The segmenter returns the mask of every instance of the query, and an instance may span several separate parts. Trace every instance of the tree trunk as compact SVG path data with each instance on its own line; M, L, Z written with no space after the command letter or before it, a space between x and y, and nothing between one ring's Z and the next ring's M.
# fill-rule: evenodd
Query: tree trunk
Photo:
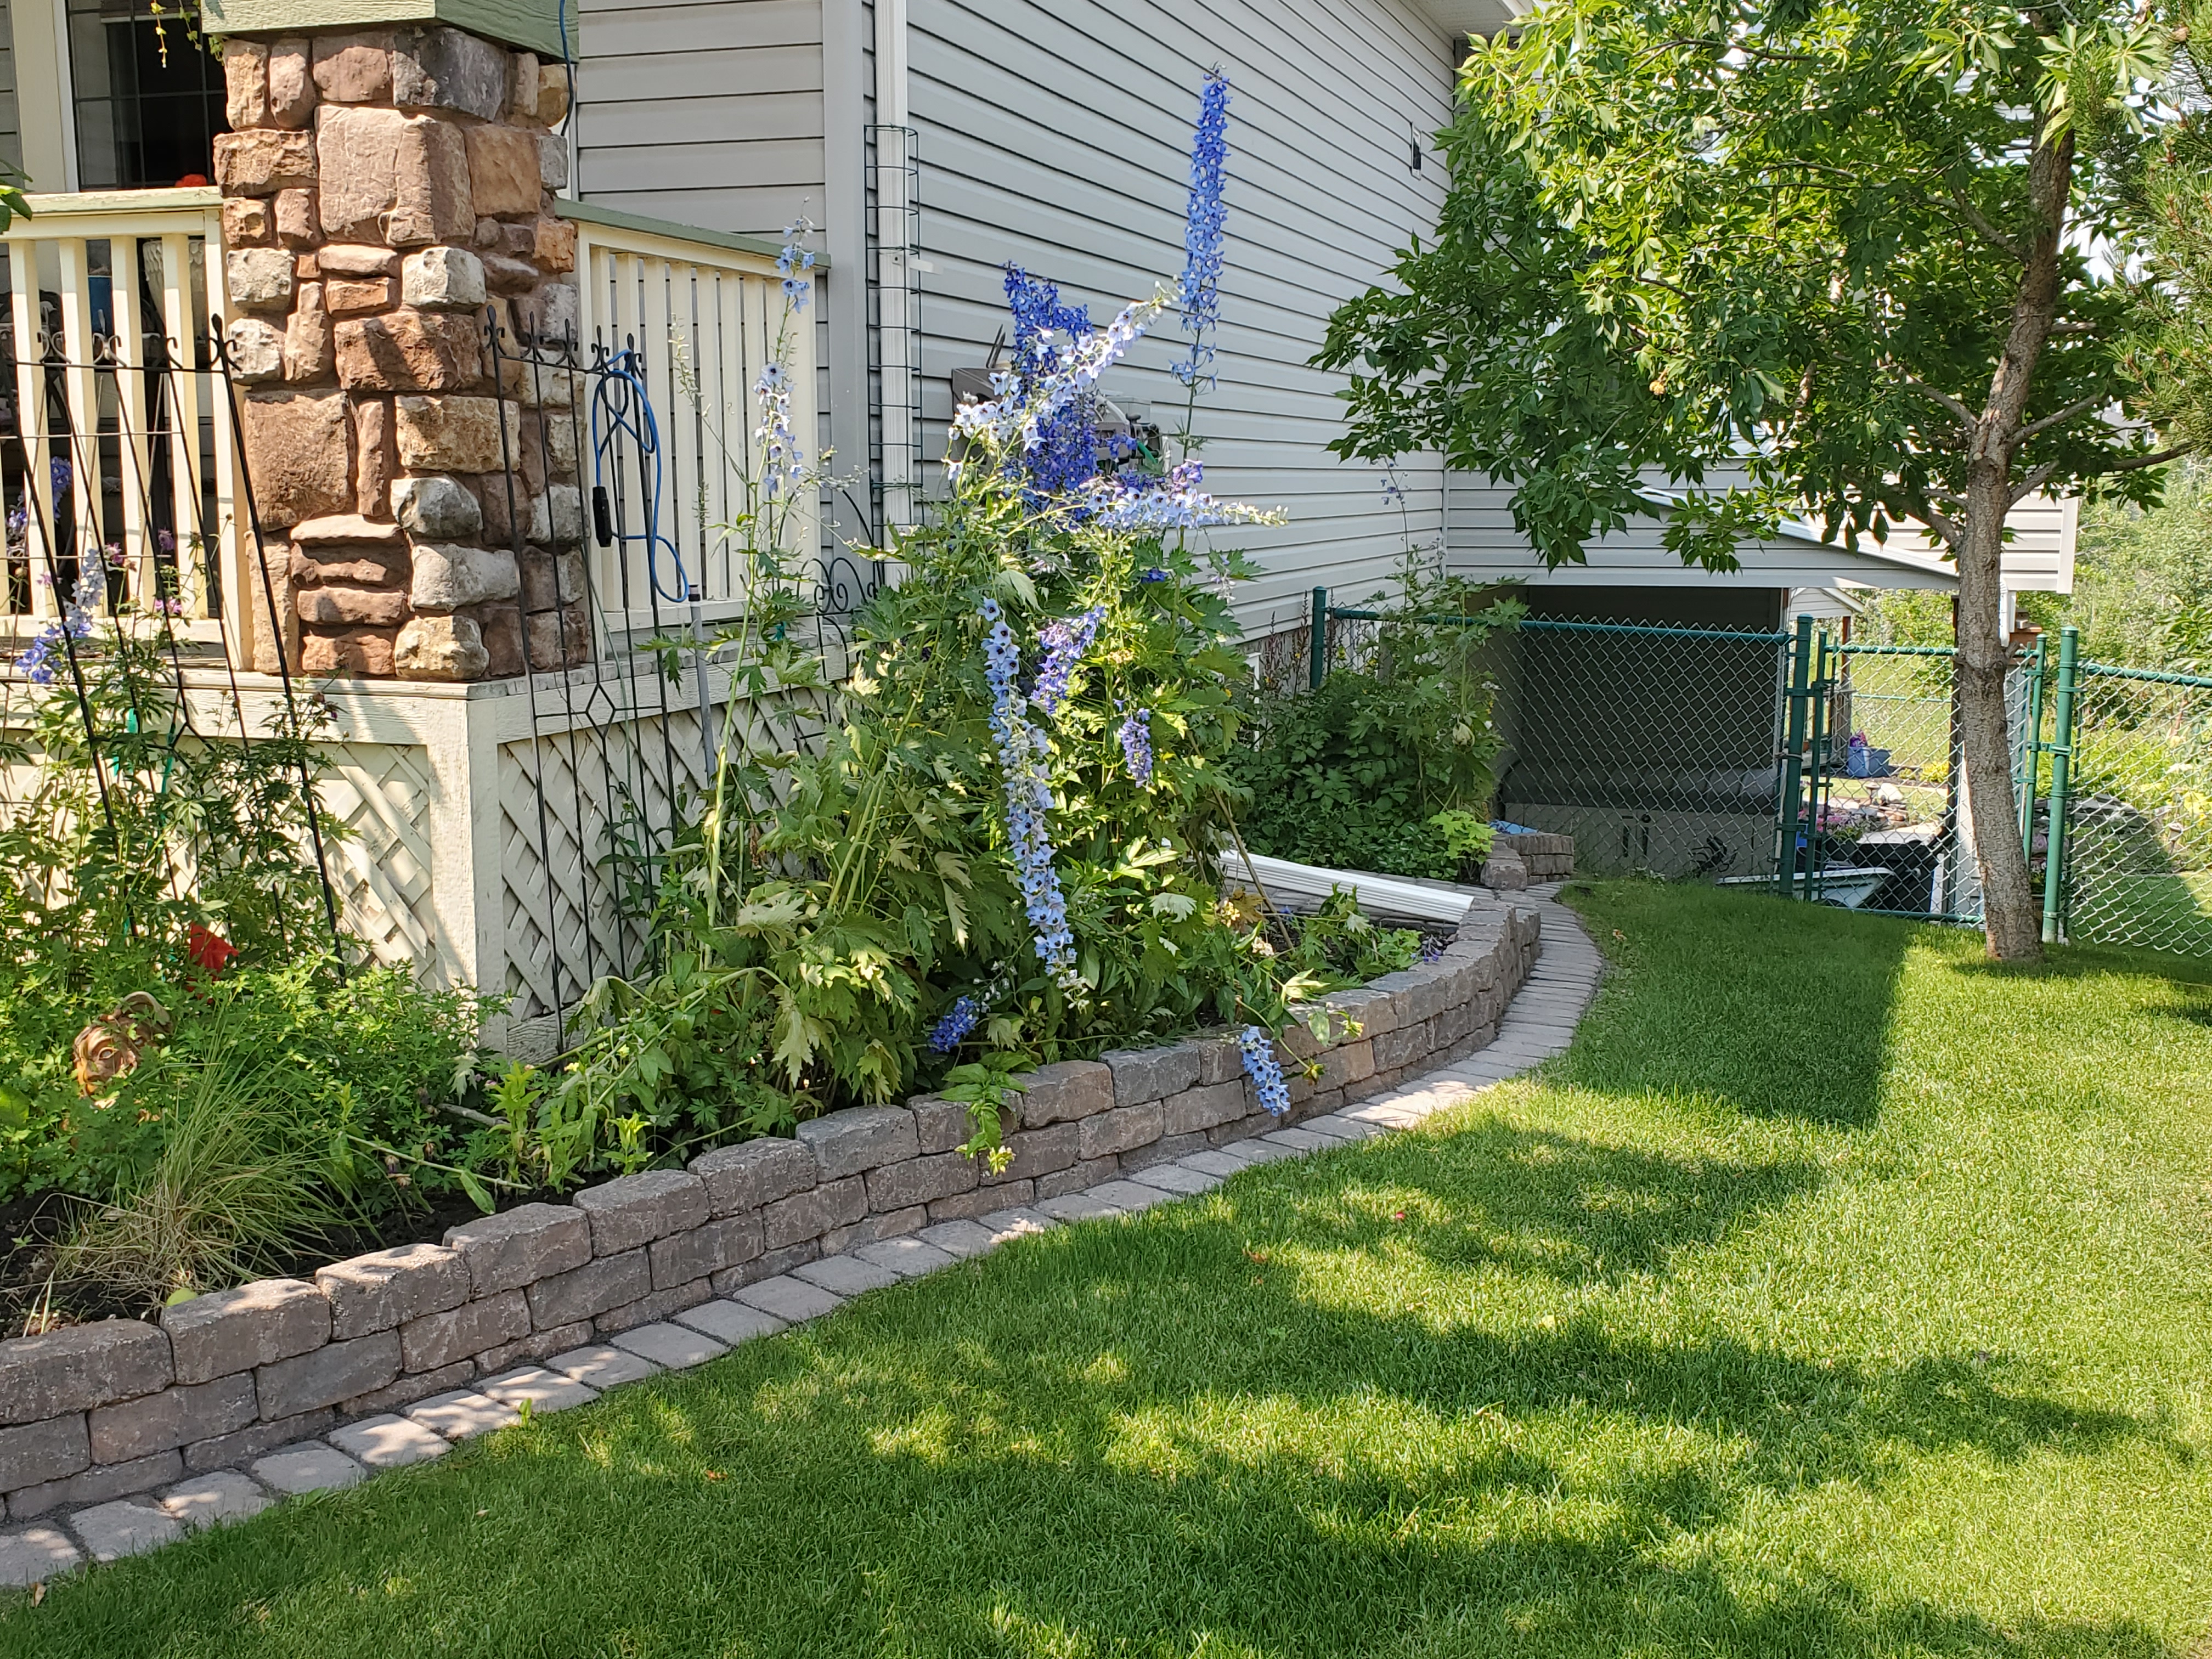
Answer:
M1955 664L1966 786L1973 844L1980 872L1988 955L2001 961L2033 960L2040 956L2040 909L2019 833L2004 689L2010 657L2009 643L2002 632L2001 558L2004 520L2010 503L2008 471L1978 465L1969 486L1964 538L1957 556L1960 586Z
M1955 548L1960 579L1956 658L1962 739L1974 848L1981 874L1988 955L2001 961L2033 961L2041 956L2040 915L2019 831L2003 685L2011 653L2003 629L2000 574L2004 521L2012 502L2011 468L2022 440L2033 372L2056 318L2060 287L2057 258L2070 192L2073 139L2070 131L2036 146L2029 159L2028 195L2033 217L2006 340L1983 411L1971 428L1964 526Z

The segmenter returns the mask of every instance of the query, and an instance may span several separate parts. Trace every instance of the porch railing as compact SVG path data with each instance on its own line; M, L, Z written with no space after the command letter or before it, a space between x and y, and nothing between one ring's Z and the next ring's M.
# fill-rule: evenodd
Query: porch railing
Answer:
M817 434L815 316L810 309L785 327L785 300L775 247L750 239L670 224L591 204L563 202L558 210L577 226L582 353L625 354L655 420L658 466L630 461L621 477L610 476L608 428L622 416L602 384L584 421L583 491L597 590L610 626L644 635L689 615L693 590L708 623L738 612L744 599L745 516L762 502L748 488L763 412L757 382L780 347L791 389L791 428L811 458ZM619 515L646 548L602 548L591 531L593 488L628 493ZM788 552L811 555L819 533L817 504L809 498L792 509L778 539Z
M164 599L178 605L191 634L216 639L222 617L239 617L244 594L230 524L234 449L220 377L210 372L209 318L222 311L222 259L218 191L191 188L30 197L32 214L0 233L7 296L0 359L8 403L0 416L0 490L4 490L8 529L0 584L0 633L23 633L60 611L71 596L56 585L79 586L100 614ZM106 582L82 584L80 554L100 551Z

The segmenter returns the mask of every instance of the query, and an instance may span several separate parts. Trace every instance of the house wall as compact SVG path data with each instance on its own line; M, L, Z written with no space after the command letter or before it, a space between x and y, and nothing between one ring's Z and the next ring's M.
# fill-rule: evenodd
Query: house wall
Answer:
M1289 526L1240 530L1220 539L1252 550L1267 574L1239 594L1248 632L1297 622L1316 581L1364 598L1389 579L1408 538L1434 545L1442 536L1443 469L1433 459L1406 465L1407 514L1384 503L1376 468L1337 462L1325 446L1342 431L1339 377L1309 367L1333 309L1378 279L1412 233L1434 225L1447 180L1438 156L1411 171L1412 143L1446 122L1453 74L1449 38L1404 0L1327 0L1295 9L1234 0L1102 1L909 0L909 98L923 163L925 452L942 454L954 367L981 367L1006 319L1001 265L1017 260L1103 319L1181 272L1190 137L1204 71L1222 65L1233 82L1217 390L1200 400L1196 420L1211 489L1290 512ZM1105 382L1117 402L1148 403L1166 428L1181 424L1184 393L1166 369L1188 343L1170 321Z
M579 189L586 200L708 228L773 236L805 211L821 222L824 186L824 116L822 0L588 0L575 9L580 45L577 126Z

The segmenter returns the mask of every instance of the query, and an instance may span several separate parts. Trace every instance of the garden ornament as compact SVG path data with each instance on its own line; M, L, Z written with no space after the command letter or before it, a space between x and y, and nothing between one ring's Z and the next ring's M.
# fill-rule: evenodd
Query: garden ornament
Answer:
M166 1008L147 992L134 992L123 998L115 1007L80 1031L73 1046L76 1078L82 1094L91 1097L137 1069L144 1050L167 1037L172 1020Z

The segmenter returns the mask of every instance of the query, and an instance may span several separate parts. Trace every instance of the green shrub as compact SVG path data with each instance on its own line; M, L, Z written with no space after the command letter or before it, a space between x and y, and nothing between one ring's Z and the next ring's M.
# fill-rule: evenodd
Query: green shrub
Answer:
M1285 695L1254 695L1247 741L1232 754L1228 768L1244 794L1239 827L1253 851L1328 866L1435 878L1456 877L1474 844L1462 825L1455 836L1435 820L1448 811L1486 829L1498 741L1490 720L1493 689L1482 665L1481 645L1493 631L1516 623L1522 609L1511 601L1485 605L1460 581L1428 576L1409 559L1401 580L1401 595L1376 626L1371 668L1333 670L1317 689ZM1439 627L1416 619L1435 616L1472 617L1473 626Z

